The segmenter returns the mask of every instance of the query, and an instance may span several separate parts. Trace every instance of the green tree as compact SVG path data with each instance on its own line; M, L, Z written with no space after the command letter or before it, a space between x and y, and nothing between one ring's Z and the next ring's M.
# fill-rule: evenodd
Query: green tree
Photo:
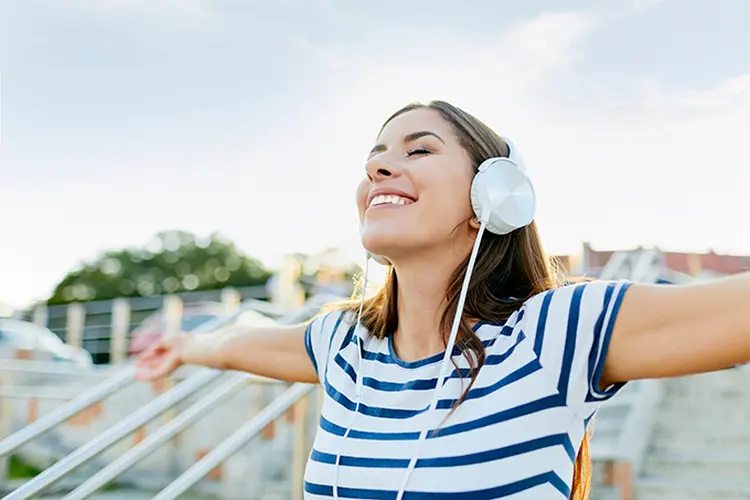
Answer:
M92 262L84 263L80 268L70 272L55 288L47 304L62 304L78 301L104 300L120 297L136 297L225 288L230 286L237 287L265 284L271 274L259 261L245 255L231 242L216 233L207 238L199 238L189 232L179 231L168 231L157 234L146 247L125 249L106 252Z

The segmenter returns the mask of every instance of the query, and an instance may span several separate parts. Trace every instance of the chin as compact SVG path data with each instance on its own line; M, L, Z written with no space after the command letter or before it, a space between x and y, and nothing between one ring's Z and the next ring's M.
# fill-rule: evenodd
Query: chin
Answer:
M365 250L373 256L380 256L381 259L374 259L381 264L388 262L380 262L384 258L392 261L400 256L409 255L419 252L423 246L419 244L419 240L416 236L413 231L405 232L397 232L393 231L383 232L372 230L365 230L362 234L361 242Z
M396 234L392 231L378 231L367 229L362 234L361 241L362 245L366 251L373 255L382 256L388 258L408 250L405 246L405 242L410 241L404 236Z

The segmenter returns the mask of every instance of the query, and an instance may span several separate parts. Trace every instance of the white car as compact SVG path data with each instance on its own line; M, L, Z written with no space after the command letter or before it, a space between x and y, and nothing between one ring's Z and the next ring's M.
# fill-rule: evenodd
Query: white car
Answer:
M40 353L42 357L49 356L55 361L70 362L80 366L88 367L93 365L92 357L88 351L65 344L60 338L47 328L28 322L16 319L0 317L0 349L6 347L31 351Z

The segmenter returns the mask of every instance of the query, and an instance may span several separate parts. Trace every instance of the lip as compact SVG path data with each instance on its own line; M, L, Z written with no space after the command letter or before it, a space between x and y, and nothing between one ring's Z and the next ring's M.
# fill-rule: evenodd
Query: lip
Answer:
M392 195L397 196L409 199L413 202L417 201L415 197L403 191L397 189L391 188L380 188L370 192L367 198L366 205L368 210L372 201L376 196L385 195L383 196Z

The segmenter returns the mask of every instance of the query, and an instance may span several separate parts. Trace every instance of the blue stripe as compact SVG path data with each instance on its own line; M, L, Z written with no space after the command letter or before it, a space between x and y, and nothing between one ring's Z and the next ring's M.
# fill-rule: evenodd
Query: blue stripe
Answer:
M465 398L465 401L481 398L489 395L504 387L520 380L542 368L538 360L535 358L530 362L518 369L512 372L491 385L483 387L471 389ZM443 399L438 401L437 405L437 409L451 409L457 403L458 399Z
M603 308L598 316L594 328L594 335L592 347L589 353L588 362L588 387L593 387L593 380L600 351L599 348L601 341L601 336L604 329L603 325L607 312L609 308L614 289L614 284L608 284L605 291ZM587 399L590 397L587 393Z
M608 351L612 333L621 304L626 292L632 283L626 282L620 285L610 317L604 333L603 346L602 344L599 360L591 386L592 390L596 391L595 395L602 399L608 399L615 395L626 383L619 383L615 384L603 391L599 391L598 388Z
M395 352L393 341L393 335L388 335L388 353L370 351L362 349L363 359L379 362L385 364L395 364L407 368L417 368L431 364L441 362L445 353L441 352L423 359L414 361L405 361L400 359ZM483 325L490 325L502 328L496 334L504 336L512 336L515 325L484 322L479 321L472 328L475 333ZM342 343L342 349L350 343L356 343L356 339L353 338L353 329L347 335ZM486 348L490 347L495 344L497 337L491 339L482 341L482 345ZM454 347L452 355L461 355L462 351L458 347ZM519 313L517 322L524 316Z
M410 362L401 360L394 352L392 342L392 336L388 336L389 348L389 353L368 351L363 349L363 359L379 362L385 364L395 364L407 368L417 368L442 361L442 359L445 353L443 352L433 355L427 358ZM481 342L485 348L492 346L496 339L492 339ZM453 351L453 355L459 355L463 353L458 347L454 347ZM351 340L351 343L355 343L355 340Z
M305 331L305 335L304 340L307 353L312 363L316 373L319 377L318 366L313 349L311 335L311 331L313 323L312 321L307 327Z
M588 428L589 424L596 414L596 410L595 410L591 412L591 413L584 421L584 430L585 432Z
M566 498L570 496L570 489L560 477L552 471L544 473L501 486L480 490L457 492L429 492L405 491L403 500L464 500L468 498L475 500L485 500L501 498L519 493L544 484L550 484ZM392 490L378 490L355 488L348 488L338 487L338 494L342 498L379 499L388 500L397 498L397 492ZM305 481L304 488L306 493L324 496L333 496L333 488L329 485L322 485Z
M374 417L393 419L404 419L413 417L422 413L426 412L429 406L417 410L397 409L369 406L360 402L358 409L358 413ZM337 390L330 382L326 381L325 388L328 395L336 402L348 410L353 411L357 408L356 403L351 400L345 395Z
M523 331L519 331L519 333L513 345L508 348L505 352L498 354L492 354L485 357L484 365L491 366L498 365L503 362L510 357L518 345L524 341L526 337Z
M472 465L495 461L525 454L547 448L562 446L573 464L575 460L575 454L570 452L573 447L567 434L554 434L506 446L496 449L463 455L432 458L418 458L415 468L442 468ZM411 459L377 458L346 456L342 455L340 461L341 466L369 468L406 469ZM312 449L311 460L322 463L335 464L336 460L336 455Z
M410 441L419 439L420 432L386 432L364 431L352 429L347 438L367 440L388 441ZM325 431L333 435L342 436L347 432L345 428L336 424L321 416L320 423L320 428Z
M550 290L545 293L539 314L536 333L535 337L534 350L538 358L541 358L541 349L543 344L549 308L554 291Z
M363 378L363 385L384 392L398 392L406 390L430 390L435 388L437 384L437 378L425 379L417 379L402 383L383 381L370 377ZM514 344L505 352L501 354L493 354L486 357L484 365L497 365L508 359L515 349L525 338L524 332L520 331ZM356 384L357 376L355 368L343 358L342 354L336 354L334 361L348 376ZM468 378L471 374L470 368L462 368L458 371L454 369L449 378L453 379L460 378Z
M574 287L569 310L566 337L560 374L558 385L558 391L563 400L567 400L571 369L576 350L578 327L580 312L582 295L585 289L585 285Z
M488 387L472 389L468 394L466 399L476 399L491 393L537 370L539 366L536 358L533 362L510 374ZM366 415L385 418L398 419L410 418L427 411L429 404L420 409L413 410L395 409L370 406L360 403L358 412ZM332 385L326 377L326 393L335 401L352 412L357 407L355 402L351 400ZM514 345L501 355L487 356L486 365L499 364L510 356L515 348L524 340L525 336L520 332ZM353 368L342 358L338 354L335 360L339 366L343 368L352 380L356 382L356 374ZM451 409L457 401L456 399L440 399L436 405L436 409ZM380 384L392 384L387 382L382 382L369 378L364 378L363 383L368 382L375 385ZM414 381L426 384L432 382L433 388L436 384L437 379ZM393 383L392 385L406 385ZM455 369L453 375L457 376Z
M489 426L535 413L544 410L563 406L564 402L560 399L558 394L555 394L536 400L474 420L441 428L437 432L433 430L429 433L428 438L439 437L461 433Z
M558 395L554 394L519 406L508 409L477 419L441 428L436 433L434 429L426 437L433 438L462 433L508 421L548 409L564 406ZM413 432L375 432L352 429L349 434L349 438L368 440L402 440L406 441L417 440L421 434L417 431ZM321 417L320 428L334 435L343 436L345 432L345 428Z
M333 327L331 333L328 344L328 350L326 353L326 360L324 374L324 379L327 379L327 376L329 365L328 361L333 343L333 340L337 333L340 325L341 325L343 317L343 312L339 312ZM331 317L334 313L328 313L323 319L323 323L321 326L322 331L325 332L326 331L325 324L326 320Z
M346 334L342 340L341 344L338 350L340 352L351 343L357 344L357 340L354 337L354 333L357 323L350 324L350 326Z

